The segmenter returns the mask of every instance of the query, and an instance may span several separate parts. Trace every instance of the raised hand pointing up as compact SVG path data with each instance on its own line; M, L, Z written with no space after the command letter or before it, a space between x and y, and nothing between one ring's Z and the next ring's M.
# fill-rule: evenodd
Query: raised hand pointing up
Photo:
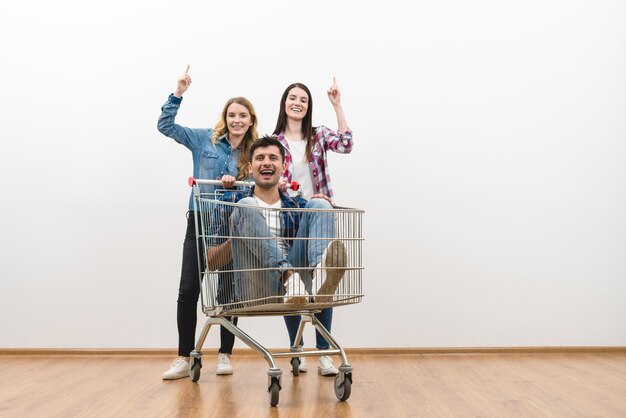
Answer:
M330 100L334 107L335 106L340 105L341 93L338 86L336 82L336 79L333 75L333 83L329 89L327 90L327 94Z
M188 64L184 74L178 78L178 82L176 92L175 90L174 96L178 98L181 98L183 94L187 91L188 88L191 83L191 78L189 74L188 73L190 66Z

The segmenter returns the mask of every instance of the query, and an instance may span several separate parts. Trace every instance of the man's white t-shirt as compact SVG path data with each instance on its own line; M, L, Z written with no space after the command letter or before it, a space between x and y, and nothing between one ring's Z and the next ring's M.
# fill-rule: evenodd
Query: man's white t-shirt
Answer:
M278 247L282 252L284 257L287 258L289 251L287 244L283 238L282 240L281 230L281 226L280 211L268 210L264 212L265 220L272 236L277 238L276 243ZM263 208L281 208L281 200L279 199L276 203L272 204L268 204L262 200L255 196L254 197L259 206Z
M286 138L292 158L292 180L297 181L300 185L300 190L304 199L309 200L315 193L315 189L311 169L308 161L306 158L306 147L307 141L305 140L294 141L286 137Z

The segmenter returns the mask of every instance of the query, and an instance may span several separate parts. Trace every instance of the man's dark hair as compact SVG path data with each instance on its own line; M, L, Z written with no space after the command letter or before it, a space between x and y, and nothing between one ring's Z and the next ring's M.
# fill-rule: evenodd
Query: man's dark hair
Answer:
M257 148L264 148L272 146L277 146L279 150L281 157L282 161L280 162L284 163L285 159L285 150L282 144L277 139L267 135L264 135L254 142L250 149L249 159L252 161L252 157L254 153Z

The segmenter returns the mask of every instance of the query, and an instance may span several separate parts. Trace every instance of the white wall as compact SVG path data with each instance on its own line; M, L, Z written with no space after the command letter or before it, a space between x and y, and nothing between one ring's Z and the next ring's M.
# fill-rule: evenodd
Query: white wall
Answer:
M404 1L231 2L129 1L90 2L64 1L0 2L1 75L3 79L0 230L0 347L176 347L175 312L191 163L190 152L155 130L160 108L188 63L194 81L186 96L177 122L192 127L213 126L226 99L244 94L257 106L262 134L272 132L281 92L290 82L303 81L314 91L316 124L337 125L325 92L335 74L344 94L343 103L357 143L351 156L331 155L330 162L338 203L366 209L365 301L335 311L334 334L345 347L416 347L626 345L626 4L621 1L432 1L408 3ZM287 338L281 318L245 319L240 324L268 347L286 346ZM217 345L217 331L212 331L207 346Z

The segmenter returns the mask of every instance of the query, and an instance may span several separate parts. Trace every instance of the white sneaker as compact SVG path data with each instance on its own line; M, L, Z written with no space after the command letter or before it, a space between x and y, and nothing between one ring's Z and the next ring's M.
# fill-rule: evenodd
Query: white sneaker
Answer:
M316 302L332 302L332 296L335 292L346 270L347 262L346 250L344 244L338 240L332 240L329 244L324 252L321 261L315 268L313 275L313 280L312 287L315 295L329 295L324 297L317 296L315 299Z
M333 376L338 374L338 370L333 364L332 359L328 356L320 356L318 360L318 374L325 376Z
M305 304L307 301L308 292L306 291L305 286L297 272L294 272L287 280L285 284L286 293L285 294L286 298L284 303L297 304Z
M179 357L171 364L170 369L163 373L162 379L167 380L171 380L178 379L186 377L190 377L190 373L191 363L186 361L183 357Z
M308 371L307 366L306 357L300 357L300 360L301 362L299 366L299 371L303 373Z
M217 375L229 375L233 374L233 368L230 362L230 355L223 353L218 353L216 372Z
M306 357L299 357L300 361L299 370L301 372L307 372L307 366ZM302 352L303 350L302 346L295 351L296 352Z

